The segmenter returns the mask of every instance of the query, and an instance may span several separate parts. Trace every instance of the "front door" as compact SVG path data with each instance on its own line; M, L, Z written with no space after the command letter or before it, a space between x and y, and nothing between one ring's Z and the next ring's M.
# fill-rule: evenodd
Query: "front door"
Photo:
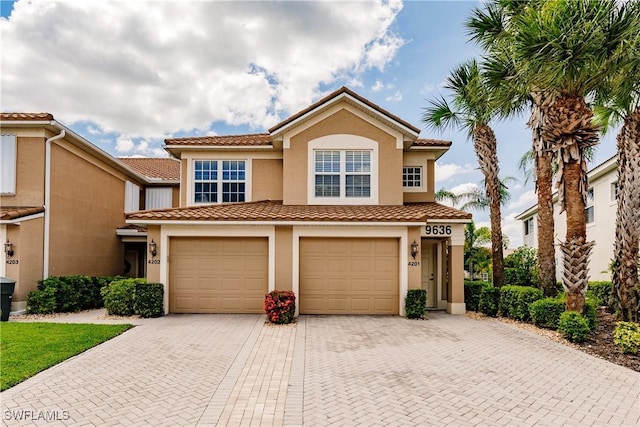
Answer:
M427 290L427 308L438 309L437 298L437 243L432 240L423 239L421 243L421 261L422 267L421 288Z

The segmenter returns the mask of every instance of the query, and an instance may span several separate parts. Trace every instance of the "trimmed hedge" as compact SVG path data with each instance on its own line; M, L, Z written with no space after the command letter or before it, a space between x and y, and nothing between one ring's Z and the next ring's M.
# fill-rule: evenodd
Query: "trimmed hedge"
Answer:
M533 323L537 326L557 330L560 317L566 308L566 302L560 298L543 298L532 303L529 307L529 312Z
M134 313L146 318L155 317L161 317L164 313L164 286L159 283L136 283L134 289Z
M73 312L90 309L99 308L103 306L103 301L101 295L101 288L106 284L121 277L117 276L78 276L67 276L51 277L38 281L37 290L30 292L27 298L27 308L29 313L44 314L58 312Z
M540 289L526 286L503 286L500 290L500 311L502 315L516 320L527 321L531 319L529 308L530 304L543 298L543 293Z
M486 286L481 291L479 305L479 311L487 316L496 317L499 311L500 299L500 288L496 288L491 286Z
M588 320L579 313L574 311L566 311L560 316L558 330L564 337L573 342L581 343L586 340L590 330Z
M407 292L407 296L405 299L405 305L406 317L410 319L423 319L426 311L427 297L427 291L424 289L409 289Z
M464 281L464 298L466 310L478 312L479 310L479 306L481 293L483 288L492 286L488 282L480 281Z
M147 283L146 279L142 278L130 279L122 279L113 281L103 288L101 292L103 297L106 310L109 315L118 315L127 316L135 314L144 317L158 317L164 315L164 307L163 303L164 291L164 285L157 283Z
M633 322L617 322L614 332L614 342L618 347L622 353L637 354L640 352L640 325Z
M596 306L606 306L611 308L613 305L613 301L611 300L612 294L612 283L608 281L596 281L592 282L589 282L587 290L587 295L595 300Z

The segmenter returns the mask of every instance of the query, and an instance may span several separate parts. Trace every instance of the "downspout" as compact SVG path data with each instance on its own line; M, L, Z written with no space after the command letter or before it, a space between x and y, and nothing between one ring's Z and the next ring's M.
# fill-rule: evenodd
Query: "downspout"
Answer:
M65 129L61 129L60 133L50 138L45 141L45 192L44 215L44 235L43 268L43 279L48 278L49 273L50 223L50 213L51 187L51 143L56 140L63 138L66 134Z

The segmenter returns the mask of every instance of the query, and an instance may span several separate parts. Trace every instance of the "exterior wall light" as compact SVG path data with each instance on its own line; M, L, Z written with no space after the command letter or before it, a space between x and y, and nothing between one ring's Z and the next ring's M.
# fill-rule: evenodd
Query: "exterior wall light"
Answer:
M413 257L414 261L416 257L419 252L419 246L415 239L411 245L411 256Z
M9 258L13 256L14 254L13 245L8 239L6 243L4 243L4 251Z
M154 257L157 255L157 245L154 241L153 238L149 245L149 251L153 258Z

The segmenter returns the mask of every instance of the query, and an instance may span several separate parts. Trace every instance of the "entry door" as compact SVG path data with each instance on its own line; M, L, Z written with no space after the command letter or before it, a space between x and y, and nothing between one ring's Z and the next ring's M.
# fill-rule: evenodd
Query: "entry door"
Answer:
M422 254L421 259L422 270L421 287L427 290L427 308L437 308L437 266L436 262L437 254L437 244L431 240L422 240L421 249Z

